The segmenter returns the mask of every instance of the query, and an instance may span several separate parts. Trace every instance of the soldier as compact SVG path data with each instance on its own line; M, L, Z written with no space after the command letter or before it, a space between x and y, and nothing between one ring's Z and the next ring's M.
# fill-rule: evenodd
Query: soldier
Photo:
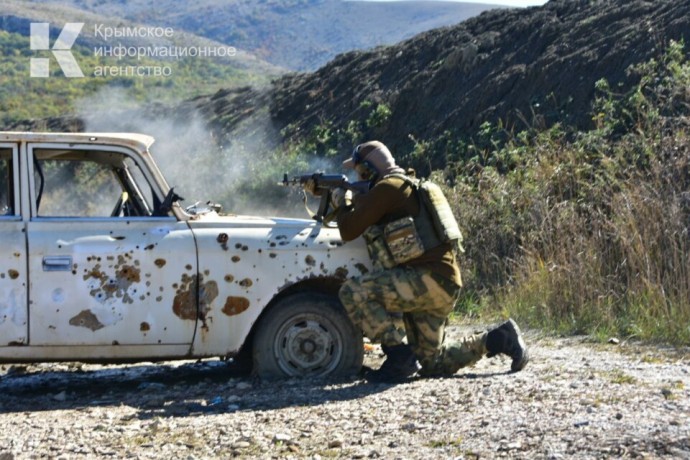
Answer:
M365 377L370 382L394 382L406 379L418 372L425 376L447 376L466 366L472 365L485 355L492 356L503 353L512 358L511 371L522 370L528 361L527 350L517 325L512 319L491 330L466 337L457 342L444 343L444 329L462 284L457 259L459 229L445 198L438 188L430 203L420 199L419 181L398 166L387 147L379 141L370 141L357 146L343 165L348 168L354 168L361 180L370 181L371 185L367 193L354 195L340 188L333 192L333 202L338 208L337 221L342 239L347 242L363 235L374 264L373 272L349 280L340 288L339 296L350 318L372 342L380 342L387 359L378 370L368 372ZM449 231L457 241L441 238L438 233ZM439 220L448 227L439 229Z

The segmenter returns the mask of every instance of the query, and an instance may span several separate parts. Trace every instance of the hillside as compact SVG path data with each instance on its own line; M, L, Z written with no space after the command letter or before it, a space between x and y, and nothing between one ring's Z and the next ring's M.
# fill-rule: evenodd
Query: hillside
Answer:
M147 130L154 134L175 132L180 126L157 131L162 119L173 126L199 114L213 129L215 142L223 146L240 144L240 150L262 155L281 145L295 145L304 151L327 156L348 151L353 144L372 137L386 141L402 162L413 166L425 173L465 158L468 144L480 141L483 123L515 133L558 123L580 129L591 127L591 112L597 80L604 79L620 94L633 83L627 76L629 66L661 55L670 39L682 40L690 29L690 0L622 1L595 2L552 0L543 7L489 11L452 27L432 30L392 46L342 54L316 72L284 75L267 87L228 88L188 100L176 108L157 107L146 110L154 122L143 123L141 110L136 116L87 116L86 129L107 130ZM9 125L12 129L78 129L81 125L57 119L40 122L22 122Z
M112 18L117 17L131 22L173 27L176 31L183 31L236 47L280 67L296 70L315 70L340 53L356 49L366 49L385 44L393 44L419 33L433 28L457 23L495 6L478 3L464 3L433 1L375 2L332 0L208 0L201 2L130 0L123 2L104 2L100 0L31 0L30 4L49 5L54 8L76 9Z
M630 83L626 74L630 66L661 55L669 40L690 41L690 0L585 2L565 0L552 0L543 7L520 10L496 10L484 13L454 27L434 30L394 46L363 52L344 54L312 74L295 74L279 79L273 88L271 113L288 140L308 139L318 132L329 131L327 143L337 150L359 139L381 138L402 157L409 157L416 149L425 148L423 163L441 169L459 149L457 143L470 141L485 121L517 132L536 126L550 126L558 122L581 129L591 127L591 108L597 80L606 79L617 92L623 92Z
M512 133L560 124L576 129L592 128L592 105L597 81L605 78L616 92L623 93L636 82L628 73L630 66L660 57L671 40L687 40L690 29L690 0L628 1L587 2L583 1L552 0L542 7L489 11L455 26L432 30L392 46L342 54L315 72L289 74L275 80L268 89L229 89L188 101L183 109L201 111L221 137L235 138L234 129L242 122L251 124L249 116L261 115L260 126L270 125L271 129L262 133L260 148L301 144L303 148L321 155L341 153L364 138L383 139L402 161L411 164L426 173L463 159L467 145L479 141L484 123Z
M116 39L99 34L97 30L129 29L138 30L143 24L87 12L75 8L45 4L38 8L32 2L3 2L0 12L0 73L2 80L0 87L0 124L7 127L20 120L54 117L75 116L81 106L90 106L99 93L119 92L119 105L132 107L138 104L155 103L176 104L185 99L216 91L220 88L229 88L250 84L261 86L285 71L238 49L232 56L192 56L173 58L154 55L115 55L112 49L127 50L169 49L174 48L227 50L229 46L183 31L175 31L164 37L124 37ZM70 51L85 78L66 78L50 51L33 51L30 46L30 29L33 22L50 22L51 43L55 43L66 22L80 22L85 23ZM49 58L50 78L31 78L29 69L33 58ZM77 122L68 129L74 129L84 125ZM108 49L109 54L97 54Z
M81 22L85 24L78 36L76 44L91 48L105 45L142 46L161 46L165 45L211 47L224 46L224 44L187 30L174 30L171 37L129 37L105 39L96 33L96 29L150 27L148 23L124 18L116 15L102 14L81 8L77 5L72 6L58 2L38 2L27 0L19 2L0 1L0 29L8 33L14 33L28 37L30 33L30 23L47 22L51 24L51 37L56 39L64 24L70 22ZM224 62L231 67L247 70L255 74L276 74L281 69L262 60L238 47L236 56Z
M56 129L81 129L85 124L76 120L64 126L59 117L83 117L85 109L95 109L94 100L118 100L117 108L136 107L143 104L178 104L181 100L247 85L261 87L290 68L314 67L324 63L339 51L370 47L383 43L390 43L442 24L455 23L491 7L486 5L439 2L345 2L338 0L275 0L256 2L245 0L212 0L191 4L169 0L153 3L148 1L104 2L99 0L0 1L0 72L5 77L0 90L0 121L6 128L24 120L55 118L39 125ZM72 51L87 79L65 78L52 57L51 79L28 78L30 59L51 56L48 52L33 52L29 46L30 25L36 22L51 23L51 38L55 41L65 23L84 22ZM233 56L170 58L158 56L97 56L98 52L119 47L118 51L169 47L219 49L235 49ZM105 37L102 31L108 29L139 29L144 30L155 27L165 28L172 33L165 37ZM168 75L99 75L102 69L166 70ZM223 121L238 118L222 114Z
M254 136L252 142L260 141L260 149L270 149L280 145L297 145L323 156L341 153L363 139L378 138L385 141L402 161L420 169L425 173L463 159L467 145L479 141L484 123L512 133L560 124L576 129L591 129L596 82L604 78L616 92L623 93L636 82L628 73L630 66L660 57L671 40L687 40L690 33L690 0L628 1L587 2L583 1L552 0L542 7L488 11L455 26L432 30L392 46L342 54L315 72L289 74L276 79L269 88L228 89L187 101L182 110L202 112L221 138L232 139L238 136L234 130L239 124L252 125L251 116L261 116L254 124L271 128Z

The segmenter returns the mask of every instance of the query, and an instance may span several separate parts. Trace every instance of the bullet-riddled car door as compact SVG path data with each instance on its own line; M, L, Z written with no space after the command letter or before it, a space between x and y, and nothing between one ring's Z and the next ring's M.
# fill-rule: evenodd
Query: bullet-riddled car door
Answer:
M26 245L24 227L20 213L19 204L18 146L14 144L0 144L0 302L0 346L22 345L27 343L28 339L27 318L27 290Z
M32 170L31 198L32 218L28 224L30 289L30 345L126 345L191 344L196 326L196 260L194 239L187 225L169 216L154 217L154 193L148 184L145 171L123 148L46 144L29 144L28 151ZM113 347L113 358L119 352ZM148 354L142 347L141 355Z

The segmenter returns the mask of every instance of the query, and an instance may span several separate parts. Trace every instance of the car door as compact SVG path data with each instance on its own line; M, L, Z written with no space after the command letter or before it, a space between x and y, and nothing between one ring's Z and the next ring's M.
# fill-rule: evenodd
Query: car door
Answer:
M26 237L20 211L19 188L18 145L10 143L0 143L0 303L0 346L25 345L28 341L27 312L27 278Z
M169 216L155 217L153 211L156 193L143 162L124 147L45 143L31 143L27 145L31 218L27 225L28 245L30 340L32 346L66 346L77 345L100 346L120 345L98 356L109 358L161 355L142 345L180 345L167 352L177 356L192 343L196 325L196 253L194 239L186 223Z

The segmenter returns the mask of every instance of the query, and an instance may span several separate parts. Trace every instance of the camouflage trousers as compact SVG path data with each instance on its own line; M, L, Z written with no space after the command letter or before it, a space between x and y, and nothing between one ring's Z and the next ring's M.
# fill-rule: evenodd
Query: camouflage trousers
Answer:
M475 334L450 343L444 343L448 315L452 310L459 290L458 286L426 269L407 267L396 267L391 269L378 271L348 280L340 289L339 296L351 320L373 342L379 342L387 347L403 344L406 337L422 367L421 375L451 375L461 368L475 363L485 354L486 333Z

